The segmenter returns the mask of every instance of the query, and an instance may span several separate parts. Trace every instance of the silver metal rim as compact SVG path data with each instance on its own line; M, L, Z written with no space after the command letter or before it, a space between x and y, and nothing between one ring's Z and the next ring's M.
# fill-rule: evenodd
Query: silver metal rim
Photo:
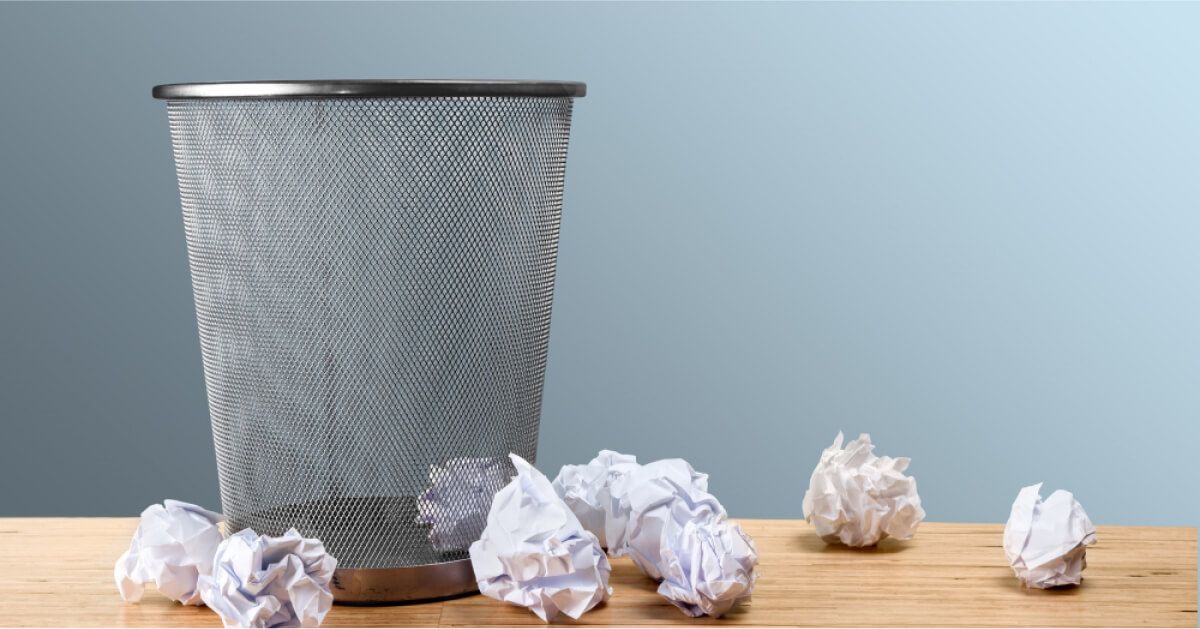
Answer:
M582 82L555 81L485 80L330 80L288 81L249 81L184 83L157 85L152 90L153 97L166 100L189 99L296 99L319 98L381 98L491 96L508 97L582 97L586 95L586 84Z
M366 569L337 569L330 584L335 602L352 604L375 603L395 603L433 599L478 592L478 588L470 560L464 559L448 562L398 568Z

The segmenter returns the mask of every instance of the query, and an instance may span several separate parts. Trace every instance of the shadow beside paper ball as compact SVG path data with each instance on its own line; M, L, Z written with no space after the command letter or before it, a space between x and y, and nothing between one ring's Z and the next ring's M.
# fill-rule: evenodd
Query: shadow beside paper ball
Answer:
M1057 586L1050 588L1028 588L1021 584L1019 580L1009 572L1007 576L990 578L997 588L1006 589L1016 589L1022 591L1026 594L1032 596L1068 596L1079 595L1087 581L1087 578L1082 579L1080 584L1072 584Z
M909 546L908 542L898 540L891 538L886 538L875 545L862 547L850 547L836 541L827 542L819 537L810 529L805 529L795 538L799 549L811 552L855 554L885 554L898 553L907 550Z

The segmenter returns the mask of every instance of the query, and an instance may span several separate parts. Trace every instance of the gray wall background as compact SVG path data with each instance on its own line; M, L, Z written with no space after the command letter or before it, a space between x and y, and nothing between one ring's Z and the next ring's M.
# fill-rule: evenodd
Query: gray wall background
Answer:
M216 477L165 108L148 94L154 83L195 80L355 77L553 78L587 80L591 94L576 107L539 462L548 473L609 447L652 458L681 455L712 475L712 487L736 517L797 517L810 468L838 430L872 433L882 453L910 456L931 520L1003 521L1019 487L1038 481L1073 490L1098 523L1200 525L1195 456L1200 416L1200 226L1199 5L963 4L92 4L0 4L0 515L130 515L167 496L217 506Z

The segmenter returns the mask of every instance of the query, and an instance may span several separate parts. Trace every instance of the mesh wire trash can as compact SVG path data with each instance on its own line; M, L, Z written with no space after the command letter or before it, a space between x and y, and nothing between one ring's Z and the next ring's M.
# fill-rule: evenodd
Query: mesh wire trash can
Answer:
M332 585L341 602L386 602L446 596L476 589L466 549L479 536L491 497L512 475L507 453L535 458L573 98L585 95L583 83L495 81L305 81L297 82L179 84L154 87L153 96L167 101L220 480L221 502L230 529L279 534L292 527L323 540L340 565Z

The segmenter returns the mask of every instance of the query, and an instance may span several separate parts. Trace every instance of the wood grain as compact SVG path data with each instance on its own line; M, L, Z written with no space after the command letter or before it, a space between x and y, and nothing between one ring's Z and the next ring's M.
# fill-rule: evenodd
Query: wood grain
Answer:
M614 560L612 600L570 624L607 625L673 625L718 624L742 625L891 626L1197 626L1197 531L1191 528L1099 526L1099 543L1089 550L1085 582L1079 587L1050 591L1024 590L1013 577L1001 549L1002 525L924 523L912 542L886 541L872 550L855 550L823 544L806 524L796 521L742 520L760 550L760 579L751 602L721 619L688 619L655 593L656 586L625 559ZM114 588L112 569L136 525L134 518L0 518L0 624L11 626L221 626L218 617L206 609L177 605L149 591L141 604L124 604ZM334 606L325 626L506 626L543 624L529 612L476 595L433 603L372 607Z

